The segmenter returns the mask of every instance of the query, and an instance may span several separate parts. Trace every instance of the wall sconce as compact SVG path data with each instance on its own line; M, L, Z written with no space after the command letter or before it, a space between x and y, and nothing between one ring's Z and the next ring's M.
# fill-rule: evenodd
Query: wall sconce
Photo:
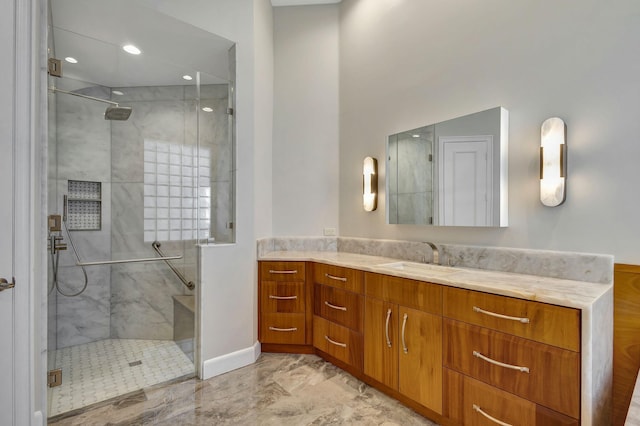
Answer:
M554 207L564 203L566 196L566 126L563 120L554 116L544 121L541 127L540 170L540 200L546 206Z
M365 211L372 211L376 210L377 206L378 179L377 174L377 159L370 157L365 157L363 164L363 207Z

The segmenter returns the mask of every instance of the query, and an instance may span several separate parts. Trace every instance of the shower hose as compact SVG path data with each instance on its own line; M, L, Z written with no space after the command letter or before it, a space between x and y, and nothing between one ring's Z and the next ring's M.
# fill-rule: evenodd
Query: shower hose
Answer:
M88 277L84 266L80 266L84 277L84 284L81 290L75 293L70 294L65 292L61 290L58 279L58 272L59 258L60 250L51 250L51 260L53 271L53 284L49 291L50 294L54 287L55 287L58 292L64 296L69 297L73 297L77 296L81 294L86 290L88 283ZM75 256L78 262L81 262L77 251L72 239L71 234L68 229L66 225L66 220L62 220L62 224L66 232L71 246Z

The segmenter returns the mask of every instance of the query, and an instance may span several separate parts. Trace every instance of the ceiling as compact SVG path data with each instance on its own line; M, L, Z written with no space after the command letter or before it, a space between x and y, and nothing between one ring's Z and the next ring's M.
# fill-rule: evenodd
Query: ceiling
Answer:
M272 6L293 6L310 5L329 4L333 4L340 3L342 0L271 0Z
M55 58L62 59L70 55L78 60L77 65L63 61L63 76L110 87L154 86L195 84L195 71L200 71L202 84L214 84L225 83L230 79L229 70L228 50L233 46L233 42L165 15L148 6L148 0L51 0L52 33ZM142 50L141 54L136 56L124 52L121 47L129 42ZM186 74L192 75L194 80L188 82L181 78Z

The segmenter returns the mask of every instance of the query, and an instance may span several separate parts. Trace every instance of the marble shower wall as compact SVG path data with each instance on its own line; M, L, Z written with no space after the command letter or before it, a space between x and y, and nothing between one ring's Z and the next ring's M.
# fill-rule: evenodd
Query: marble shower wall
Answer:
M206 220L200 223L207 228L205 238L210 237L207 220L214 222L215 216L208 212L216 211L218 172L223 176L230 156L225 150L227 85L214 85L201 87L201 104L215 108L213 113L200 112L199 128L194 88L179 86L117 88L125 94L113 99L133 108L131 118L112 130L112 180L113 214L111 244L112 258L155 257L150 237L155 231L165 255L184 255L183 259L171 262L190 280L196 281L196 234L186 239L170 240L167 233L159 232L160 215L167 211L166 221L173 226L192 224L196 217L184 213L194 205L190 195L197 181L180 174L182 185L171 182L169 189L181 192L184 196L171 198L171 206L159 206L160 198L154 199L152 192L169 185L157 181L151 185L148 179L145 192L145 140L182 147L184 151L196 147L200 137L199 187L202 192L211 187L211 199L209 203L200 198L200 216ZM173 339L173 295L192 294L163 262L112 265L111 290L111 338ZM156 210L156 220L145 220L145 208Z
M68 193L68 180L102 182L102 229L93 231L71 231L71 235L82 261L110 259L110 181L111 145L110 140L111 122L104 119L105 104L60 93L55 93L55 122L50 124L49 135L56 135L49 145L49 214L63 214L63 195ZM55 318L49 318L50 335L54 333L51 326L55 324L55 336L50 336L50 343L59 348L85 343L110 337L110 267L91 267L87 269L88 283L86 291L75 297L66 297L53 290L50 294L50 300L55 300ZM72 294L80 290L85 282L80 268L76 266L67 231L62 233L69 249L59 253L58 284L63 292ZM110 93L107 88L67 79L57 79L57 87L66 90L74 90L87 95L107 99Z
M201 180L180 183L204 190L203 196L210 195L210 201L201 199L200 212L206 232L200 237L226 241L232 236L226 225L232 219L232 149L229 142L228 91L228 85L213 85L201 87L201 106L212 106L214 113L198 112L193 88L180 86L119 88L126 94L113 99L134 108L129 121L104 121L105 104L59 93L55 94L51 114L49 150L49 214L62 214L62 196L68 193L68 179L100 182L102 186L102 229L94 231L70 231L82 261L151 257L157 256L149 241L145 241L144 202L144 139L174 143L182 147L197 147L198 138L205 154L193 174L202 176ZM89 283L86 291L77 297L65 297L52 290L49 297L49 348L54 349L109 338L173 339L173 295L192 294L163 262L86 267ZM172 262L190 280L196 282L196 233L187 238L173 241L161 241L161 250L167 255L183 255L183 259ZM58 276L61 290L75 294L82 286L84 281L69 244L69 250L60 253ZM61 79L57 81L58 87L105 99L111 98L110 89L82 82ZM195 209L191 221L197 217Z

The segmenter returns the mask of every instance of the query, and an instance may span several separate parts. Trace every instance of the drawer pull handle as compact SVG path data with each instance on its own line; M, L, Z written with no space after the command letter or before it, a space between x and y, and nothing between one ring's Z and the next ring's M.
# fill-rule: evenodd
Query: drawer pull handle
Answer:
M269 329L269 330L279 332L294 332L298 330L297 327L289 328L279 328L270 326Z
M479 313L499 318L504 319L521 322L521 323L526 324L530 323L530 322L529 318L515 317L487 311L475 306L473 306L473 311Z
M474 404L473 405L473 410L479 413L484 416L484 417L497 424L503 426L512 426L511 424L503 422L493 417L482 410L478 405Z
M347 307L340 306L334 305L327 301L325 301L324 304L329 307L336 310L347 311Z
M529 373L529 368L527 367L513 365L500 362L487 357L476 351L472 351L474 356L492 364L506 368L521 371L519 372Z
M386 317L385 326L385 334L387 346L390 348L392 347L392 343L390 339L389 332L390 316L391 318L392 310L388 309Z
M403 318L402 333L401 337L402 337L403 352L406 354L408 354L408 350L405 339L405 331L406 323L408 318L408 314L405 313Z
M297 299L298 296L297 295L291 296L283 296L269 295L270 300L271 299L282 300L293 300Z
M345 348L347 347L347 344L345 343L341 343L333 340L327 336L326 335L324 336L327 341L332 344L338 346Z
M346 283L347 279L346 277L339 277L331 275L327 273L325 273L325 277L335 280L341 281Z
M269 270L269 273L272 274L295 274L299 271L295 270Z

